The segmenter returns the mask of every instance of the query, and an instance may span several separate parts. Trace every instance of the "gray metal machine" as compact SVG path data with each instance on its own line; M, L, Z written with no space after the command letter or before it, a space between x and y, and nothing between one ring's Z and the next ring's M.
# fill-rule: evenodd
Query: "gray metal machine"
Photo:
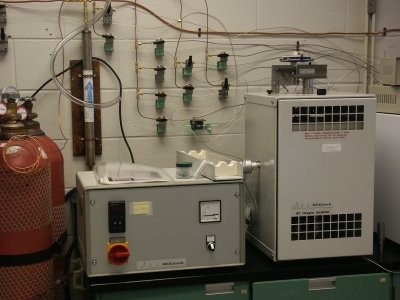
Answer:
M246 177L246 203L251 209L248 231L248 239L275 261L299 259L359 255L367 255L373 252L374 163L375 135L375 112L376 100L373 95L350 94L346 95L289 95L246 94L245 154L246 158L257 163L261 167Z
M375 223L383 222L385 225L385 236L395 242L400 244L400 222L399 218L400 202L400 186L398 180L400 176L400 159L399 161L400 141L398 131L400 127L400 115L394 114L377 113L376 135L376 158L375 181Z
M81 172L77 174L78 202L78 238L85 271L88 277L186 269L235 266L243 265L245 260L242 180L215 182L205 178L193 179L175 179L175 170L158 170L165 180L157 182L137 182L136 178L127 177L123 179L132 182L123 184L110 178L110 184L100 184L95 172Z

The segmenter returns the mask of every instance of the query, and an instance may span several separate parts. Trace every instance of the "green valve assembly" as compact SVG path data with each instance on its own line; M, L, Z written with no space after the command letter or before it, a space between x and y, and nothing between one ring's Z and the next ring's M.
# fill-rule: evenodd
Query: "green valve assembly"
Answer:
M155 57L160 57L164 56L164 46L165 42L164 40L160 38L161 39L155 39L157 40L152 43L155 45L154 51Z
M224 82L222 82L221 87L221 89L219 91L219 100L224 100L228 99L229 87L228 78L225 78Z
M165 93L160 91L154 95L156 96L155 105L157 110L161 110L165 108L166 93L165 95Z
M104 34L102 36L104 39L105 37L104 50L106 54L111 54L113 52L114 48L113 43L114 45L114 36L112 34L108 33Z
M190 57L185 61L185 67L184 65L182 72L183 70L183 76L186 77L192 76L192 72L193 66L192 56L188 56Z
M157 134L160 135L164 135L166 132L167 122L168 120L163 116L161 116L156 119L157 121Z
M217 63L217 69L218 71L222 71L227 69L227 63L229 55L230 54L224 53L226 52L221 52L221 53L217 55L220 59Z
M192 102L193 94L194 87L189 83L188 83L182 88L184 89L183 98L183 102L187 104L191 103Z
M161 65L162 64L158 65L154 68L155 74L155 84L157 85L161 85L164 81L164 77L166 68Z

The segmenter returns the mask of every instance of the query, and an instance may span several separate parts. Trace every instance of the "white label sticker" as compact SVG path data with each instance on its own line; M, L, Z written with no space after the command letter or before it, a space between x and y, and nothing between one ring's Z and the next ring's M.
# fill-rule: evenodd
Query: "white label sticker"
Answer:
M140 270L164 269L168 269L179 268L186 266L186 258L179 258L175 259L166 259L154 260L138 261L137 264L137 269Z
M90 107L84 107L84 118L86 123L93 123L94 121L94 108Z
M136 201L130 203L130 214L137 215L146 215L151 216L153 213L152 206L152 202L150 201Z
M341 152L342 150L341 144L323 144L322 147L322 152L326 153L335 152Z
M85 102L92 104L94 103L94 96L93 75L93 71L91 70L84 70L83 72L84 98ZM93 123L94 121L94 107L84 107L84 114L85 122L89 123Z
M7 155L16 153L20 151L21 149L21 147L19 146L9 146L8 148L7 146L6 153Z
M43 148L39 147L38 146L39 151L41 154L42 158L47 159L48 157L46 153Z
M299 74L302 75L311 75L315 74L315 69L299 69Z

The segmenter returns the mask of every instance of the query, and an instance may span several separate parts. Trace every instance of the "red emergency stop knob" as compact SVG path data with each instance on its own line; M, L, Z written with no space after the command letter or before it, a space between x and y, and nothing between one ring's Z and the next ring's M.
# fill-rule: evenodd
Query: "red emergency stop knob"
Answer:
M117 244L111 245L109 249L108 250L108 257L109 263L117 265L121 265L127 262L129 258L130 254L127 245L120 243L122 244Z

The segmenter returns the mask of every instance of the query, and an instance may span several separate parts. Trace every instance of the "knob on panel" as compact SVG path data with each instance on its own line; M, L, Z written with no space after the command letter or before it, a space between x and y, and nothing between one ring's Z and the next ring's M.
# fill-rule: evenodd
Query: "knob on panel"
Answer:
M127 243L119 243L115 244L109 244L108 247L108 259L110 264L119 265L121 265L127 262L129 258L130 254L129 249Z
M215 251L216 247L216 239L215 235L210 235L206 236L206 246L209 251Z
M215 250L215 242L209 242L208 244L207 242L207 246L208 250L213 251Z

